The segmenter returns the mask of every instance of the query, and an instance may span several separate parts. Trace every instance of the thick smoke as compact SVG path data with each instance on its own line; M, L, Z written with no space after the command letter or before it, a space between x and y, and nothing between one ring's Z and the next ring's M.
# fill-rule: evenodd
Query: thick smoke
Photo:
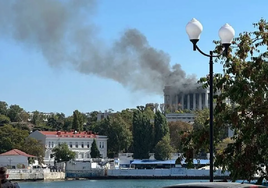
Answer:
M8 36L13 38L18 42L24 44L28 47L36 49L42 53L51 66L59 66L64 67L70 64L78 71L85 74L93 74L116 81L129 89L148 92L162 95L164 86L176 86L176 88L185 88L185 84L194 85L197 79L193 76L189 78L178 63L171 68L169 54L151 47L146 38L142 33L135 29L129 29L125 30L121 37L112 44L106 44L98 37L99 28L93 23L92 19L96 9L96 3L92 0L25 0L6 0L0 2L0 37Z

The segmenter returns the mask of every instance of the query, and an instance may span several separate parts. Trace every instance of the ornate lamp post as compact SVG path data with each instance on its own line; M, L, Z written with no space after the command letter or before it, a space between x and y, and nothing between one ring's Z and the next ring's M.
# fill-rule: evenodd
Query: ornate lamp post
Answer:
M213 57L218 57L221 55L227 55L228 49L234 37L235 33L234 29L228 24L226 24L220 28L219 32L219 36L221 40L221 44L223 45L224 49L220 55L213 55L213 50L212 52L211 50L209 54L204 53L197 45L198 40L199 42L201 31L202 33L203 28L202 24L197 20L194 17L186 26L186 31L188 35L190 40L193 44L193 50L196 51L196 49L203 55L207 57L209 57L209 74L210 94L209 92L210 100L209 99L210 105L209 104L210 113L210 182L213 182Z

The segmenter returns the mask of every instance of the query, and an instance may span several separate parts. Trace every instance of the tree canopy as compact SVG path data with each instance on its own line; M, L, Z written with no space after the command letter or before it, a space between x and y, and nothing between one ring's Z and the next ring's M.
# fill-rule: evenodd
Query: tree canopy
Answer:
M91 151L90 152L91 158L100 158L101 157L100 152L97 145L96 140L94 139L91 146Z
M71 160L75 158L75 152L74 152L69 149L67 144L65 143L63 143L53 148L52 153L53 151L53 157L54 157L56 162L65 162Z
M267 108L268 102L267 98L268 86L268 53L267 49L268 45L268 23L263 18L257 23L253 23L254 30L241 33L234 40L230 49L227 57L221 57L214 61L223 63L223 74L214 74L214 81L215 82L214 95L215 106L214 113L214 143L216 147L222 143L222 130L229 128L233 130L234 134L226 147L223 147L221 152L215 152L215 165L229 171L233 180L241 179L252 180L254 175L258 173L261 177L267 178L267 172L259 167L262 163L267 169L268 159L268 151L266 148L268 144L267 133L268 135L268 112ZM188 142L188 149L186 153L193 149L200 150L200 148L204 148L208 149L208 136L207 127L193 132L185 137ZM223 47L221 46L219 41L215 41L216 46L215 53L220 53ZM199 79L205 86L209 86L209 77Z

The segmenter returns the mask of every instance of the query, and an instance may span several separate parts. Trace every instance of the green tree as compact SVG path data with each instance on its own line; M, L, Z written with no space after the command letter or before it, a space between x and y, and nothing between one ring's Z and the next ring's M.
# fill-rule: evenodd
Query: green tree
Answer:
M95 131L102 135L106 135L107 136L109 141L108 144L108 153L109 157L114 157L114 155L119 153L120 152L127 152L132 142L132 136L128 123L127 124L123 118L122 119L121 113L116 113L104 119L99 122L94 130Z
M100 152L97 146L96 140L94 139L91 146L91 151L90 152L91 158L100 158Z
M85 121L84 118L83 114L81 113L77 110L76 109L73 113L73 119L72 128L77 131L83 131L83 126Z
M75 152L74 152L69 149L67 144L65 143L63 143L53 148L52 153L53 151L53 155L52 155L55 159L56 162L65 162L75 159Z
M220 155L223 154L223 153L228 146L228 144L230 144L234 142L234 140L230 138L226 138L224 139L217 145L216 149L216 153Z
M43 159L45 155L45 150L44 145L40 142L42 141L39 141L33 138L29 137L27 137L24 141L24 142L20 147L19 149L27 153L28 154L32 155L37 157L37 159L40 164L43 163Z
M7 115L8 109L8 104L6 102L2 101L0 101L0 115Z
M191 124L184 122L180 121L176 121L174 122L170 122L168 123L170 135L170 143L173 148L178 152L182 152L183 148L181 137L184 131L185 132L191 132L193 130L193 126Z
M10 121L9 117L8 117L4 115L1 115L0 113L0 126L2 126L6 124L9 124L10 122Z
M138 110L135 110L133 116L133 132L132 130L133 138L133 144L134 158L137 159L148 159L149 157L149 153L152 149L152 148L153 142L152 144L153 137L152 132L153 134L153 127L151 123L150 122L151 118L150 114L146 113L146 112L143 107L138 107Z
M197 110L195 113L195 117L196 115L193 126L195 130L196 129L200 129L204 127L205 125L209 123L209 110L210 109L206 108L202 110Z
M227 170L231 173L230 175L234 181L238 179L252 180L255 174L259 172L260 178L267 178L267 172L260 168L260 164L264 164L267 170L268 162L268 151L266 148L268 144L267 134L268 132L268 112L267 108L268 102L267 98L268 88L268 50L267 52L268 40L267 36L268 30L268 23L263 19L253 25L255 29L251 32L246 32L240 33L238 37L234 40L227 58L223 57L216 59L216 62L223 62L223 74L218 74L214 75L215 87L215 93L218 91L214 96L215 103L214 116L214 141L215 149L221 142L221 131L226 128L230 128L234 131L233 142L228 144L226 148L221 152L216 152L215 161L215 166L221 166L223 170ZM192 140L189 142L193 148L198 148L199 143L195 142L199 139L194 139L196 135L188 135L187 140ZM205 129L202 135L206 135L202 145L208 148L208 136ZM218 53L223 49L219 42L215 40L216 46L215 52ZM203 78L199 81L203 82L205 87L209 85L208 78ZM225 103L227 98L232 104Z
M160 111L157 111L154 116L154 145L155 147L157 143L161 140L162 140L163 137L169 133L169 129L166 118Z
M64 119L63 131L64 130L68 131L72 129L73 125L72 126L73 122L73 116L70 116Z
M25 138L27 138L29 134L29 132L25 130L22 130L14 128L10 125L5 125L0 127L0 153L6 152L10 150L20 148L23 146Z
M50 127L54 130L61 130L61 126L62 128L61 124L59 124L57 120L56 121L55 117L49 117L47 120L47 121L46 125Z
M8 110L7 112L7 116L10 118L11 122L22 122L23 120L20 115L20 114L24 112L23 108L22 108L18 105L11 105Z
M167 160L171 158L171 153L174 151L170 144L170 135L168 134L166 134L157 144L155 148L155 152L154 156L156 160Z
M120 114L123 119L127 124L131 131L132 129L133 117L133 113L134 109L124 109L126 110L122 110Z
M49 117L48 116L47 122L47 126L51 127L54 130L62 130L64 125L65 117L66 116L62 113L57 113L55 114L54 114Z
M32 114L31 123L32 123L37 126L42 126L46 123L44 123L44 118L45 118L43 114L40 112L36 110L37 111L32 112L33 116Z
M97 116L99 112L98 111L94 111L90 113L87 113L86 115L86 119L85 117L86 121L86 125L85 130L87 130L87 131L95 129L97 122Z

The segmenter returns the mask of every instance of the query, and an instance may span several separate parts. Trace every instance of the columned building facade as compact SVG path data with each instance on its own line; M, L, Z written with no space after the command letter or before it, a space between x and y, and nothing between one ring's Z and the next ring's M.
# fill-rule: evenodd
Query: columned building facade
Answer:
M182 88L174 89L174 87L168 86L166 86L164 90L164 104L168 107L172 107L174 111L179 110L201 110L205 108L208 108L209 104L209 89L206 89L196 86L196 88L190 89Z

